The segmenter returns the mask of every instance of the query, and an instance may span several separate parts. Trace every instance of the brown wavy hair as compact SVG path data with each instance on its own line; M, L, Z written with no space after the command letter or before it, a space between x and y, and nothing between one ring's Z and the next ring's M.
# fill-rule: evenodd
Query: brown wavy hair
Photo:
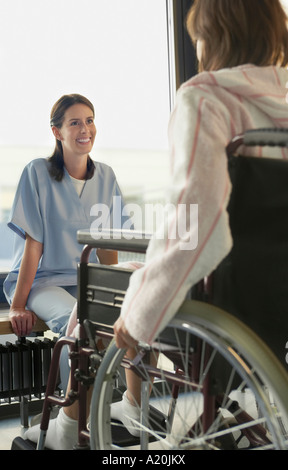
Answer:
M202 55L199 64L199 71L209 71L241 65L248 63L260 66L274 65L287 66L288 62L288 43L287 16L279 0L196 0L188 13L186 22L188 33L195 44L199 38L203 42Z
M87 98L79 94L70 94L68 95L63 95L54 105L51 111L50 118L50 126L55 127L59 129L62 127L64 121L65 113L70 107L76 104L83 104L89 107L93 114L93 118L95 115L94 106ZM63 177L64 173L64 162L62 144L59 140L56 139L55 147L53 152L49 159L51 164L50 169L50 175L57 181L61 181ZM95 166L91 158L88 156L87 164L87 168L86 179L90 179L93 177Z

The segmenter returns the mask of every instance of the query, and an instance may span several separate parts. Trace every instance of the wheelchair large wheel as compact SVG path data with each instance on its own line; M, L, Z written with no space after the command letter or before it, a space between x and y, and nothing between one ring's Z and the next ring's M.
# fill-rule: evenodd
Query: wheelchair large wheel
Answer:
M91 404L90 440L92 449L110 450L125 446L131 449L181 450L232 449L288 449L287 427L288 415L287 395L288 385L287 372L263 342L250 330L235 318L218 308L194 301L187 301L157 341L150 347L143 347L133 362L126 359L124 350L118 350L113 342L105 356L96 377ZM115 390L121 389L121 383L125 387L123 369L130 368L142 377L146 400L142 399L140 418L133 424L139 430L140 438L131 436L120 422L111 421L110 404L115 398ZM153 354L157 361L157 367L151 365Z

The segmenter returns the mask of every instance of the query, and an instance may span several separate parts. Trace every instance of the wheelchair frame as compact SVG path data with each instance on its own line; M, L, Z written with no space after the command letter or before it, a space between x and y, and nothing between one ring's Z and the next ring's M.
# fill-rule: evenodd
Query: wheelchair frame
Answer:
M45 448L45 438L49 423L50 410L52 405L69 406L78 399L79 402L78 439L75 449L90 449L95 450L95 441L100 449L113 449L109 444L106 448L106 433L108 432L108 442L112 438L109 428L103 433L103 417L99 421L98 411L103 409L103 403L97 399L104 395L106 401L113 400L113 387L106 377L116 375L120 366L133 369L143 375L143 392L147 394L148 381L147 377L152 376L163 380L163 376L172 383L173 393L173 400L177 399L179 387L187 385L199 391L199 384L183 377L183 372L173 372L156 369L147 363L138 365L142 352L132 362L124 357L125 351L118 350L112 342L105 356L95 348L94 337L95 333L104 340L113 340L113 331L111 325L106 325L101 321L93 327L81 309L87 305L87 296L91 304L90 284L84 284L80 282L89 275L89 269L98 269L97 265L89 264L89 255L94 247L109 248L115 247L119 241L91 240L89 233L80 231L77 238L85 244L90 239L90 243L84 247L79 268L79 322L77 338L65 337L59 340L54 349L43 409L43 416L40 427L41 431L37 449L41 450ZM288 377L285 371L274 356L264 344L253 333L234 317L219 309L203 302L189 300L184 303L175 319L192 325L205 336L209 330L209 325L213 324L213 329L221 331L221 335L229 337L228 349L233 343L230 338L238 331L238 344L240 336L244 338L243 351L249 351L249 356L253 356L256 370L261 366L261 361L256 364L258 358L265 357L265 364L268 370L273 372L273 382L277 383L280 387L280 398L282 402L286 399L286 386L288 386ZM71 391L67 397L62 398L55 394L61 350L66 345L70 346L71 376ZM244 435L249 439L252 445L262 445L270 447L266 429L262 425L261 420L252 426L252 430L245 429L251 418L244 410L238 413L239 422L237 429L244 427ZM211 426L218 406L215 394L211 396L208 380L201 385L205 402L205 410L201 418L204 434ZM149 437L144 432L140 439L124 434L123 440L117 441L117 447L139 445L147 448ZM96 377L91 405L91 420L97 424L88 431L87 427L86 407L87 401L87 388L93 384L94 380L91 376L91 368ZM119 300L119 289L114 287L116 301L109 306L117 317L121 307ZM141 240L140 246L137 240L130 250L144 253L149 240ZM120 250L127 251L127 242L124 238L119 242ZM173 421L173 409L167 419L167 423ZM130 272L126 270L124 283L127 284ZM199 438L195 440L195 446L199 446L203 439ZM118 268L103 267L114 275L113 271ZM288 420L288 406L283 412ZM265 401L265 393L260 398ZM235 401L231 402L230 406L235 406ZM164 339L159 346L166 344ZM283 377L279 385L279 376ZM145 406L148 414L147 400ZM253 387L253 377L250 378ZM155 418L161 421L161 416ZM100 305L104 302L101 298Z

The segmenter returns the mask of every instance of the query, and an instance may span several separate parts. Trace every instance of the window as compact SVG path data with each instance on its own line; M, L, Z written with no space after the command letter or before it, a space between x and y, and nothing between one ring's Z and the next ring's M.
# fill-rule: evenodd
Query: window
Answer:
M0 231L1 235L0 266L7 267L11 253L11 238L6 223L18 180L24 165L34 158L50 156L54 143L49 125L50 111L55 101L63 94L76 92L87 96L95 106L98 133L92 156L96 160L102 161L112 166L127 200L140 201L161 199L168 176L168 159L167 126L170 114L169 63L167 32L167 21L166 0L61 0L2 0L0 6L1 107L0 124L1 131L0 144L1 169L0 176Z
M281 0L281 2L286 11L287 13L288 11L288 0Z

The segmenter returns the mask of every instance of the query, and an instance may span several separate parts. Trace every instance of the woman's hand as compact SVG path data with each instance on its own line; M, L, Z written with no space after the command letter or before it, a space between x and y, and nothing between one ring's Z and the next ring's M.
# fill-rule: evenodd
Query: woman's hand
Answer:
M133 348L139 343L134 338L130 336L127 329L124 324L124 321L120 316L115 323L114 326L114 333L117 347L126 349L129 348Z
M14 333L19 336L25 336L29 334L36 322L37 318L33 312L29 310L26 310L27 301L37 270L38 265L43 252L43 244L33 239L26 232L26 238L24 252L20 268L15 292L9 314L9 317Z
M36 322L37 318L35 314L31 311L24 308L10 307L9 317L13 331L18 336L25 336L31 333L32 329Z

